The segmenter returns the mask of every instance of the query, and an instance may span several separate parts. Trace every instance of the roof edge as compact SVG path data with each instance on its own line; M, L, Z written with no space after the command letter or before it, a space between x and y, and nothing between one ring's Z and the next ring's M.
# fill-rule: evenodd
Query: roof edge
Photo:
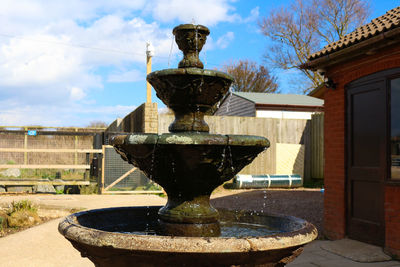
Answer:
M280 108L278 107L285 108L295 108L312 109L324 109L324 104L320 105L308 105L290 104L255 104L256 108L259 107L271 107Z
M307 69L315 71L318 69L329 67L336 64L345 62L365 54L372 53L384 47L400 42L400 28L395 28L395 29L385 32L371 38L355 44L335 52L308 61L299 67L303 69Z
M232 92L232 94L234 94L236 96L246 100L255 104L256 104L256 102L252 100L238 94L239 93L256 93L254 92Z

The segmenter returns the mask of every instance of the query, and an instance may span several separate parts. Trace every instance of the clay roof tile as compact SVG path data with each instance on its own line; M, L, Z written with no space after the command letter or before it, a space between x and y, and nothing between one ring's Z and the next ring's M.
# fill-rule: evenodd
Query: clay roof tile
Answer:
M369 23L358 28L357 28L352 32L344 36L336 42L331 43L327 45L321 50L313 54L309 58L309 60L313 60L318 58L335 52L378 35L386 31L391 30L395 28L400 27L400 6L386 12L384 15L374 19Z

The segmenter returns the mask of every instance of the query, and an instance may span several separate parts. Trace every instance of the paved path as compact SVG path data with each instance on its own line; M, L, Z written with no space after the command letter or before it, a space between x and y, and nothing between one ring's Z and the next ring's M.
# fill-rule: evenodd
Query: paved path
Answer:
M40 225L0 239L0 266L9 267L31 267L74 266L72 267L95 266L87 259L82 257L71 245L57 230L59 218ZM92 195L31 195L27 196L0 196L0 205L5 205L13 200L28 199L39 205L49 205L68 208L98 208L118 206L132 206L163 205L167 199L152 195L130 195L126 196ZM315 241L306 246L303 253L293 262L287 265L289 267L314 267L318 266L325 267L365 267L369 266L380 267L392 267L396 266L400 267L400 262L394 261L389 261L377 263L359 263L321 249L321 245L329 241Z
M306 246L302 254L292 262L286 266L289 267L400 267L400 261L373 262L369 263L364 263L353 261L349 259L329 252L321 248L324 244L328 243L337 242L335 241L326 241L318 240L314 241Z

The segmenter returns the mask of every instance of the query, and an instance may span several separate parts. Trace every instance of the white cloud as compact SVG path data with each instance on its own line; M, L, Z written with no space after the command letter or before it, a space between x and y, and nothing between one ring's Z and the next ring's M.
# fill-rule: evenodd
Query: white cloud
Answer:
M70 88L79 88L84 92L103 87L103 80L97 70L102 67L121 68L128 64L143 64L145 56L145 45L147 40L152 40L158 55L166 56L169 51L171 34L169 30L160 29L159 25L155 23L148 24L141 18L126 20L114 15L108 15L96 20L88 27L81 26L72 21L63 21L51 23L46 27L41 29L41 33L36 33L20 36L16 36L6 39L0 39L0 96L12 98L17 98L22 102L27 103L35 101L56 103L68 99L72 101L81 100L89 94L70 94ZM132 81L140 79L140 73L132 72L118 75L114 72L109 78L114 81Z
M70 87L70 96L71 100L82 100L86 95L84 91L80 88L76 87L72 87L71 89Z
M3 101L0 103L4 109L0 114L0 125L5 125L9 126L18 125L31 125L54 126L87 126L92 121L102 121L109 124L119 117L123 117L125 116L136 108L136 106L124 106L120 105L112 106L104 106L82 105L77 104L60 106L44 105L28 105L24 106L7 103Z
M245 22L247 23L255 21L259 18L259 7L257 7L253 8L250 12L250 15L244 19L244 23Z
M230 13L235 9L229 3L233 1L225 0L204 0L200 1L196 0L172 0L168 1L162 0L156 0L151 2L153 3L147 6L149 12L153 14L154 19L165 22L169 22L177 20L183 23L192 23L193 21L197 24L203 24L208 26L212 26L223 21L233 21L238 15Z
M235 37L233 32L227 32L227 33L221 36L216 42L217 47L221 48L222 49L226 48L234 39L234 37Z
M169 1L159 0L148 1L144 0L99 0L93 1L65 0L3 0L0 6L0 87L0 99L3 104L0 113L0 124L49 124L60 125L64 121L82 121L81 113L92 109L97 116L107 116L104 112L116 113L119 109L121 117L126 115L124 107L104 106L95 106L92 91L102 89L105 82L132 82L145 79L141 70L144 66L146 41L151 41L155 49L154 63L166 62L170 54L172 37L171 28L162 27L158 22L188 23L194 21L210 27L220 22L233 21L239 18L232 4L233 0L173 0ZM224 48L234 39L233 33L228 33L217 40L216 48ZM176 60L175 55L181 53L174 48L171 59ZM83 102L90 106L80 106ZM126 112L133 111L131 106Z

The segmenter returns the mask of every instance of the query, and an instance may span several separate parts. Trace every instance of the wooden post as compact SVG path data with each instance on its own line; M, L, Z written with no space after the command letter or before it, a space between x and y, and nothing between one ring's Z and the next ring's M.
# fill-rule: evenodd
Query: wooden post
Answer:
M152 57L154 54L154 49L150 42L146 43L146 74L147 76L150 72L151 74L152 64ZM151 86L149 82L146 82L147 93L146 94L146 101L147 103L151 103Z
M105 179L105 150L106 146L104 144L102 147L102 155L101 172L101 183L99 187L100 189L100 194L102 194L104 193Z
M26 127L23 129L25 130L24 143L24 149L27 149L28 145L28 134L27 132L28 128ZM28 155L27 152L24 152L24 165L27 165L28 160L28 156L27 158Z
M151 86L149 82L147 82L147 92L146 90L147 94L146 101L147 103L151 103ZM147 57L147 73L148 75L151 71L152 58L148 56Z
M76 150L78 147L78 137L76 134L75 136L74 149ZM79 153L75 152L74 157L74 164L77 165L78 163L78 154ZM75 132L78 132L78 128L75 128Z

